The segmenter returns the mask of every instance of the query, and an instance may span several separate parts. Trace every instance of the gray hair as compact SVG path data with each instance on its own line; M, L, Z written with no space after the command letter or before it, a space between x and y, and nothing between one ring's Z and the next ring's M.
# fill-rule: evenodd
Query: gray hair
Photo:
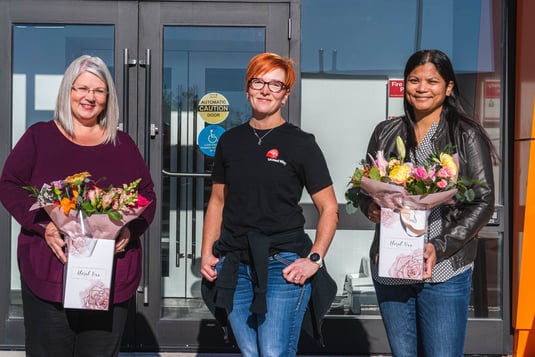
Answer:
M74 124L70 99L72 87L75 81L82 73L87 72L94 74L106 84L108 93L106 107L99 115L97 122L105 131L105 143L111 143L115 144L116 140L117 128L119 120L119 108L117 95L113 79L104 61L100 58L87 55L82 55L73 61L66 70L60 85L56 102L54 119L58 121L66 133L74 137Z

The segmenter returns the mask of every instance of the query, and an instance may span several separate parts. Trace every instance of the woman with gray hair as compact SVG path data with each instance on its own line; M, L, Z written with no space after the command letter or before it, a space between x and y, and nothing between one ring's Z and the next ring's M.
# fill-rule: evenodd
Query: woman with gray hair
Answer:
M152 221L155 211L155 195L150 173L135 143L126 133L117 130L119 116L117 96L112 77L101 58L84 55L74 60L67 69L60 86L53 121L35 123L27 129L6 160L0 180L0 201L21 226L18 238L18 260L21 278L21 288L26 338L25 345L27 356L118 356L127 315L129 302L134 295L141 276L141 250L140 237ZM116 239L114 264L109 309L105 311L66 309L62 306L64 265L67 261L64 238L43 208L29 211L36 198L29 196L24 186L40 187L44 184L81 172L89 171L96 180L104 178L99 184L103 187L112 186L117 187L140 178L139 194L152 202L139 217L126 225Z

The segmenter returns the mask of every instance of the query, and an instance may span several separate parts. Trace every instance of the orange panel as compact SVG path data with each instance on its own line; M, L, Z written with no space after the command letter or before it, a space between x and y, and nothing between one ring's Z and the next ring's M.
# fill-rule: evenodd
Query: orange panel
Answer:
M524 225L522 238L516 237L518 241L513 245L514 249L513 255L518 254L518 258L514 259L514 263L519 258L519 270L517 278L517 291L516 308L514 311L513 324L515 329L514 344L515 356L531 356L535 355L535 332L532 328L535 315L535 285L533 281L535 273L535 179L527 180L524 220ZM527 174L528 178L535 178L535 146L532 139L529 152L530 153L529 168ZM535 138L535 125L532 125L532 131L531 138ZM535 121L535 113L531 121ZM514 264L513 268L518 265Z

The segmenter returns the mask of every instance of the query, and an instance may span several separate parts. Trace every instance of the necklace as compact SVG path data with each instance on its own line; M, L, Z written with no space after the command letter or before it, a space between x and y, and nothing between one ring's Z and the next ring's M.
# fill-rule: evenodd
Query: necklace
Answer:
M258 143L257 143L259 146L262 145L262 140L270 133L276 128L274 127L272 128L263 135L260 137L254 127L251 126L252 129L254 134L257 138L258 139Z

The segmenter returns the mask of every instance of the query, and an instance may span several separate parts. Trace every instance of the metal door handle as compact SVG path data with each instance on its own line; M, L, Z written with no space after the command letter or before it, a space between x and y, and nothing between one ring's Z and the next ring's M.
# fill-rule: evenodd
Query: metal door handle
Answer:
M151 50L146 48L146 55L145 60L140 60L139 62L140 66L145 67L145 116L144 120L146 132L149 131L150 125L150 110L151 98L150 94L151 84ZM150 241L146 235L145 237L143 247L144 248L143 257L144 278L143 283L143 294L144 304L148 306L149 300L149 282L150 278L149 271L150 266L149 261L149 251ZM145 135L144 146L144 155L146 164L150 169L150 133Z
M145 132L149 132L149 135L145 135L144 146L145 160L148 166L150 166L150 130L151 126L150 121L151 97L150 95L151 91L151 50L146 48L146 56L145 60L140 60L139 63L142 67L145 67L145 111L144 116Z
M203 173L183 172L170 172L166 170L162 169L161 172L166 175L168 176L177 177L184 177L203 178L209 178L211 177L211 173Z
M136 59L129 59L129 52L128 48L124 48L123 51L123 99L122 122L122 129L124 132L128 132L129 108L129 68L137 64Z

